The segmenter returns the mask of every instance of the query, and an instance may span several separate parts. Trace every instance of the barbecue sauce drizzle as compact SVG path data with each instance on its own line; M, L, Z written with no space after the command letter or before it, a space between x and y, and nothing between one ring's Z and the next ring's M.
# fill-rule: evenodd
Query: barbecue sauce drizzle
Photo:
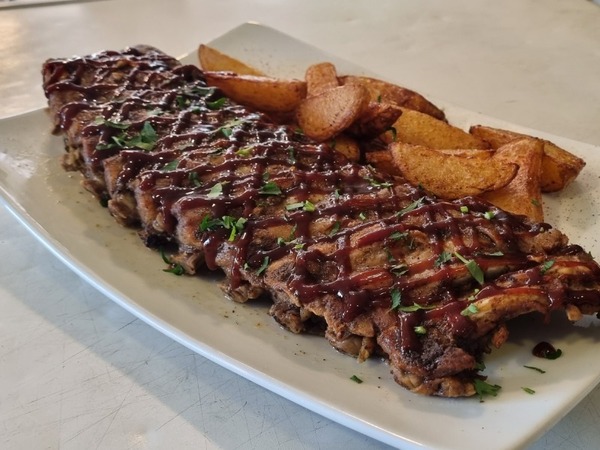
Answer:
M79 99L63 105L58 126L67 132L79 114L96 114L102 118L129 124L125 131L91 121L82 131L96 146L123 132L131 137L148 121L160 137L151 152L128 148L83 148L94 169L101 172L103 161L118 153L124 164L117 181L120 190L126 191L137 176L140 190L153 191L153 199L163 215L166 232L172 234L181 215L195 213L200 221L206 215L216 219L227 216L247 219L243 230L230 242L228 231L220 228L197 232L198 246L204 254L207 268L218 269L217 254L225 248L233 254L233 264L227 271L233 289L248 280L259 284L268 273L255 273L266 260L270 263L291 255L294 260L287 286L302 303L308 303L319 296L330 296L342 303L342 319L348 323L373 308L391 309L391 289L400 291L403 307L417 303L433 310L397 313L402 332L400 346L406 350L418 350L420 345L414 326L443 318L454 335L466 335L474 325L463 313L469 293L477 286L464 264L455 258L439 264L439 256L450 248L476 263L484 272L526 270L526 280L515 289L542 289L543 277L537 263L518 249L518 235L534 235L550 228L547 224L527 224L473 197L454 202L441 202L416 188L396 181L364 166L348 162L327 145L316 145L289 126L276 125L263 115L227 101L216 110L212 105L222 94L206 87L200 70L192 66L183 66L159 52L149 55L132 48L124 53L105 52L85 58L49 62L45 73L46 95L56 91L75 92ZM371 247L388 253L388 260L357 272L351 263L356 251ZM294 234L282 242L264 242L254 245L256 231L277 226L291 228ZM488 282L477 296L478 300L507 289ZM93 80L84 80L84 68L91 63L101 67ZM566 292L546 292L555 308L564 302ZM281 193L268 196L261 190L266 183L274 183ZM569 291L569 295L589 302L589 293ZM319 232L313 225L329 220L330 225ZM222 190L217 196L210 192L218 183ZM324 254L321 247L334 245L334 250ZM461 277L465 280L455 286L451 281ZM493 211L493 219L484 218L487 211ZM300 206L308 203L314 204L314 209Z

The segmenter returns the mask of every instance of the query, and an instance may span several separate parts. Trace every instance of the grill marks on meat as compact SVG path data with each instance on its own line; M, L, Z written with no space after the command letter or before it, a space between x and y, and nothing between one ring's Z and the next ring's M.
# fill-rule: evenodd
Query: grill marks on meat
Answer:
M202 73L146 46L120 52L105 52L83 58L48 61L44 67L44 85L57 129L64 133L67 151L64 167L83 171L85 186L97 196L108 200L109 210L120 224L137 226L146 244L152 247L174 246L173 260L191 274L206 268L225 272L224 292L238 302L268 294L273 300L270 314L291 332L321 332L335 348L363 359L375 354L385 356L398 383L417 393L447 396L472 396L479 361L492 345L500 346L506 338L505 320L534 311L546 314L563 307L571 319L600 309L600 268L580 247L567 245L566 236L544 224L531 223L471 197L454 202L442 202L414 187L348 161L327 146L311 143L293 128L273 123L264 115L230 102L204 83Z

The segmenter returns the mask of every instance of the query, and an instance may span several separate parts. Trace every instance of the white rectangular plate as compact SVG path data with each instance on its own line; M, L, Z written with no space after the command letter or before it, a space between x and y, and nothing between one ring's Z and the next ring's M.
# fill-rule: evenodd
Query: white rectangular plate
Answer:
M80 174L63 172L59 162L63 149L61 138L50 135L51 123L43 110L0 121L0 192L7 207L49 248L70 267L120 305L170 337L219 364L311 410L386 443L404 448L471 449L496 449L527 445L559 420L600 381L600 359L596 358L600 333L596 319L575 328L560 317L554 317L551 328L532 318L521 319L512 327L509 343L486 358L489 381L502 386L500 395L481 403L476 399L425 398L408 392L394 384L385 363L375 360L361 364L334 351L323 338L293 335L281 329L267 314L266 305L236 305L224 298L218 286L218 276L180 277L161 271L165 267L158 255L144 247L134 231L121 228L79 184ZM563 193L544 197L548 221L594 254L600 253L594 230L599 194L600 148L525 129L437 102L444 107L451 122L462 127L477 123L503 127L545 137L585 158L588 165L578 180ZM302 77L307 64L328 60L336 63L339 73L370 74L366 70L265 26L245 23L210 44L276 76ZM564 356L554 361L536 359L530 354L534 344L545 339L563 350ZM531 365L547 370L544 375L522 366ZM349 379L353 374L365 381L360 385ZM523 387L535 389L535 396L525 393ZM195 54L185 61L196 63Z

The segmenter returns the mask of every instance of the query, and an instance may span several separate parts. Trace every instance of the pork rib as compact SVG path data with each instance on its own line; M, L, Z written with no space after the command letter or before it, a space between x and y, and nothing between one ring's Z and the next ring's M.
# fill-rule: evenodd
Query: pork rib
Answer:
M546 314L563 307L571 320L600 311L600 268L589 255L552 227L509 214L479 199L467 198L452 202L440 201L420 189L365 166L349 162L329 145L313 143L292 127L275 123L262 113L237 105L206 85L200 69L185 65L151 47L141 46L118 52L104 52L84 57L48 60L43 69L44 86L56 129L65 136L64 168L81 170L84 186L105 202L118 223L138 227L145 243L151 247L173 247L172 264L188 273L220 269L225 273L224 293L239 302L267 295L272 299L271 316L294 333L321 332L335 348L363 359L378 354L388 359L395 381L416 393L454 397L474 395L479 364L484 354L506 340L506 320L535 311Z

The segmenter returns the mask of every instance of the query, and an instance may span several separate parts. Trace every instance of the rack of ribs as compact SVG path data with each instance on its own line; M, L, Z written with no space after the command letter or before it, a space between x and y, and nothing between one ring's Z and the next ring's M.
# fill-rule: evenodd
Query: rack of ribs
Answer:
M277 123L264 114L234 103L205 83L201 69L181 63L153 48L140 45L120 52L108 51L84 57L48 60L43 67L44 88L57 133L63 134L66 150L63 167L83 172L83 185L101 201L120 224L136 228L147 247L168 249L170 266L188 274L220 269L225 273L224 293L238 303L265 296L273 300L269 313L284 327L295 333L322 333L334 348L363 360L371 356L385 357L397 382L415 393L452 397L473 395L482 356L507 340L507 320L533 311L545 315L562 308L571 320L600 311L600 267L580 246L568 244L566 236L549 225L514 216L474 197L442 202L417 187L366 166L348 161L329 145L313 143L294 127Z

